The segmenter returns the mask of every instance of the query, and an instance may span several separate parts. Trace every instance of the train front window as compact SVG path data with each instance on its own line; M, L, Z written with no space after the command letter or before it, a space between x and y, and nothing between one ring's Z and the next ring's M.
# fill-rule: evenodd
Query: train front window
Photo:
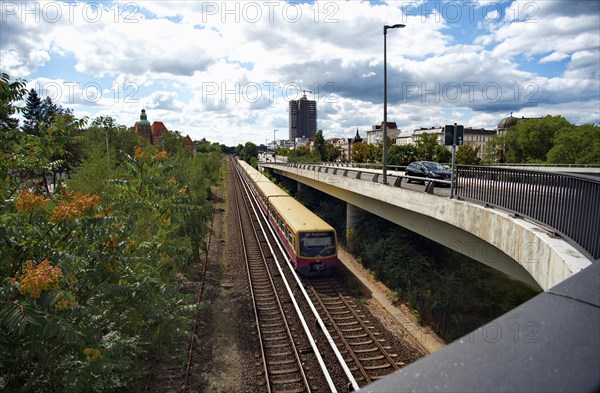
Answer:
M335 237L334 232L330 231L328 232L302 232L299 234L300 248L300 256L305 257L323 257L330 256L335 254Z

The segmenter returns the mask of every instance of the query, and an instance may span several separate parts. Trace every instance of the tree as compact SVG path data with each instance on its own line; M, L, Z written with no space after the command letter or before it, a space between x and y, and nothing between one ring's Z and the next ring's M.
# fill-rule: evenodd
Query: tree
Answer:
M258 162L258 147L254 143L250 142L246 142L242 147L241 143L236 149L237 153L242 160L255 167L257 166Z
M570 129L566 127L557 132L554 139L554 145L548 152L547 157L549 163L564 164L600 164L600 127L596 125L587 124Z
M480 165L481 159L477 156L480 150L480 146L475 148L469 144L465 144L457 148L456 155L456 164L473 165Z
M391 165L397 165L406 166L412 162L417 160L418 153L415 145L408 144L406 145L391 145L388 151L388 163Z
M420 160L433 161L436 154L436 147L440 146L438 142L438 134L434 133L422 133L419 138L416 142L416 146L419 157Z
M352 149L351 156L352 161L358 163L364 163L368 162L369 156L369 148L367 144L362 142L357 142L352 145Z
M318 130L315 137L313 145L314 154L316 157L318 161L325 161L327 157L326 152L325 141L323 136L323 132L322 130Z
M12 115L23 110L19 107L14 106L14 103L21 100L26 93L25 82L20 80L10 82L9 74L3 73L0 76L0 131L9 130L13 130L17 128L19 123L18 119L12 118Z
M442 163L446 163L450 162L452 158L452 154L450 150L449 150L444 146L438 144L435 149L434 154L434 161L436 161Z
M25 107L23 111L23 115L25 119L24 123L22 128L24 132L34 135L39 135L39 128L40 124L44 121L44 115L43 111L42 102L37 93L35 89L31 89L26 99Z
M507 162L519 163L536 162L546 162L547 154L554 145L554 137L559 132L569 132L575 127L562 116L552 116L548 115L538 119L529 119L520 121L508 130L505 137L506 153Z
M329 143L325 145L325 149L326 161L331 162L333 162L339 159L341 155L341 148L330 143Z

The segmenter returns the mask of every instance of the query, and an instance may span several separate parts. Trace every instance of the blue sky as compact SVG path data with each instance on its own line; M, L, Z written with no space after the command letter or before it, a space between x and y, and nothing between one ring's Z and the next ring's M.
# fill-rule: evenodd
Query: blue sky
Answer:
M218 1L42 2L0 1L0 71L27 80L29 86L73 109L77 117L113 116L119 124L133 125L144 107L150 121L163 121L168 128L201 139L233 145L250 141L263 144L278 129L277 138L287 138L289 100L299 98L306 89L308 98L317 100L318 126L327 137L352 137L357 128L363 132L383 120L383 25L406 24L404 29L387 30L388 121L395 121L403 131L455 123L471 127L493 129L502 118L510 115L530 117L562 115L575 124L600 123L600 3L596 1L339 1L291 2L275 1Z

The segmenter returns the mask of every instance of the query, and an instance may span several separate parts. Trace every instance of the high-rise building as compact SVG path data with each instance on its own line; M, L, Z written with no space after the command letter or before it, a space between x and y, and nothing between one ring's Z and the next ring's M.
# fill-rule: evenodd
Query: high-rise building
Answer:
M306 94L305 94L298 100L291 100L289 103L289 140L293 141L297 138L306 138L313 140L315 137L317 130L317 114L316 101L307 99Z

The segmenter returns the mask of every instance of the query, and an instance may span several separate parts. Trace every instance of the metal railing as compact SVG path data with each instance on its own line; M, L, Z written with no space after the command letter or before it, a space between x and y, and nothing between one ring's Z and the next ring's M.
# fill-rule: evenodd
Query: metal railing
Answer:
M567 241L591 260L600 260L600 180L594 177L586 176L503 168L488 166L474 166L458 165L457 170L455 196L461 199L482 203L505 210L517 216L529 219L544 226ZM281 165L373 182L380 182L380 173L365 171L353 166L327 166L311 163L280 164ZM433 194L436 186L449 185L448 181L418 178L426 183L424 192ZM403 175L389 175L388 180L390 185L398 188L402 187L402 181L418 179Z
M543 172L480 166L457 166L457 183L456 196L461 199L476 201L504 209L517 215L525 217L550 228L571 243L589 258L596 260L600 258L600 181L589 177Z

